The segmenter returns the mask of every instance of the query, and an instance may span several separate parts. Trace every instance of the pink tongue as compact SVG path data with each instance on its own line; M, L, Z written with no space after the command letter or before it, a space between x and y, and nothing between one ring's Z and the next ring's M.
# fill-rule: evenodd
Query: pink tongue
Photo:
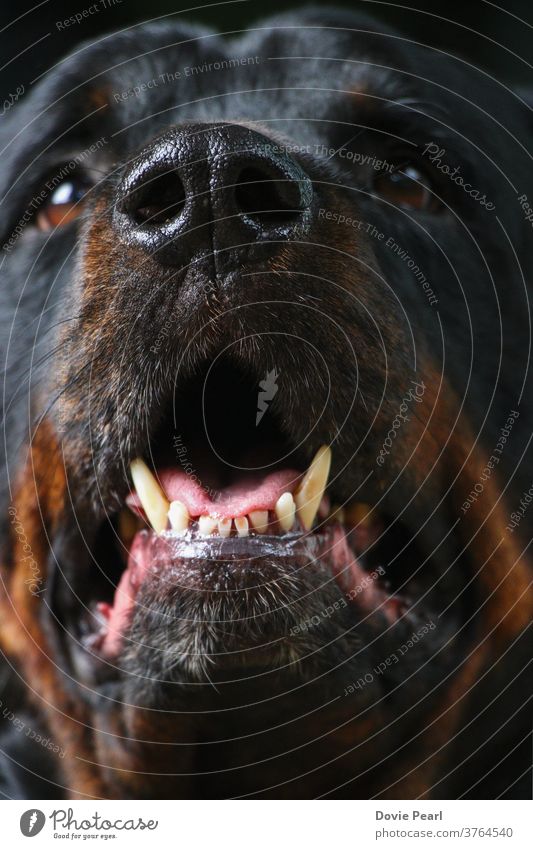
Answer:
M207 514L216 517L239 517L256 510L273 510L278 499L286 491L294 492L302 474L292 469L279 470L265 474L261 472L241 472L237 480L223 489L217 490L203 488L198 481L181 469L164 469L157 472L158 479L169 501L178 500L185 504L191 517L196 517ZM131 493L127 499L128 506L141 508L136 493Z

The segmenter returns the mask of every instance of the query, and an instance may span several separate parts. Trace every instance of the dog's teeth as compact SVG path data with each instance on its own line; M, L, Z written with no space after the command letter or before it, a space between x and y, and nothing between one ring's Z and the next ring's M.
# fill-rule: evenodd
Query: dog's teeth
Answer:
M212 517L208 515L201 515L198 521L199 529L199 533L203 536L207 536L212 535L215 531L217 527L217 520Z
M186 505L181 502L176 500L171 503L168 513L168 516L172 530L179 533L186 532L189 526L190 518Z
M130 464L130 471L134 486L147 518L156 533L161 533L167 526L167 516L170 505L156 479L142 459L138 458Z
M257 510L249 513L249 520L254 530L259 533L266 533L268 529L268 511Z
M275 506L275 513L280 526L284 532L290 531L294 524L295 518L296 506L291 492L286 492L281 495Z
M249 532L249 525L248 520L245 515L241 517L238 517L234 520L237 533L239 537L243 537L248 536Z
M305 530L310 530L317 514L327 483L331 462L331 449L327 446L321 446L311 463L309 468L299 485L294 495L298 517Z
M221 537L229 537L231 532L232 524L232 518L223 518L218 521L218 532Z

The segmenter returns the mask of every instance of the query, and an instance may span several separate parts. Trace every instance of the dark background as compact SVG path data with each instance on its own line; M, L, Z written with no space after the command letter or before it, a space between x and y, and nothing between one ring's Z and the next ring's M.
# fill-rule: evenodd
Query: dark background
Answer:
M168 0L97 0L99 12L63 31L58 30L56 22L95 4L94 0L0 0L0 96L2 100L22 85L27 88L34 78L72 49L80 42L145 19L174 14L186 20L201 22L224 32L235 32L271 13L309 4L284 0L229 0L202 5L192 0L179 3ZM458 53L517 87L533 88L533 0L501 0L502 10L496 3L474 0L405 0L404 4L374 0L341 0L333 5L364 11L396 27L409 37L444 50Z

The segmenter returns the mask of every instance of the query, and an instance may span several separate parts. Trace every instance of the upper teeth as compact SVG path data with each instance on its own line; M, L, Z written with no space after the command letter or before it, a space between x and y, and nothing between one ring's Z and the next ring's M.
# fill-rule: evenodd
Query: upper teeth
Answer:
M168 512L168 516L171 527L175 532L183 533L188 529L190 518L187 508L182 502L176 500L171 503Z
M156 479L142 459L136 459L131 463L130 470L134 486L147 518L156 533L161 533L167 526L167 516L170 506L169 502L164 495Z
M241 517L235 518L235 525L238 535L242 537L248 536L249 530L249 524L248 520L245 515Z
M218 532L221 537L229 537L231 533L232 519L230 518L223 518L218 521Z
M214 532L217 527L217 520L212 517L208 515L201 515L198 521L199 527L199 531L202 536L208 536Z
M264 510L258 510L250 512L249 516L249 520L254 529L259 533L265 533L268 529L268 511Z
M331 449L327 446L322 446L313 459L308 470L301 481L295 493L294 498L298 517L305 530L309 530L312 526L320 505L327 483L331 462Z
M286 491L278 500L275 506L275 513L278 520L279 524L283 531L290 531L294 524L296 508L292 493Z
M315 519L325 492L331 461L331 449L327 446L321 446L294 494L286 492L279 497L274 508L276 519L282 531L287 532L293 528L296 516L305 530L310 530ZM167 528L167 519L173 532L182 533L189 528L190 516L186 505L178 500L169 503L153 474L141 459L136 459L131 464L131 474L136 491L147 518L156 533L160 533ZM254 510L248 516L217 518L207 515L200 516L198 520L198 530L201 535L209 536L217 531L220 536L227 537L231 534L233 522L238 535L242 537L249 535L250 524L257 533L266 533L269 525L268 510Z

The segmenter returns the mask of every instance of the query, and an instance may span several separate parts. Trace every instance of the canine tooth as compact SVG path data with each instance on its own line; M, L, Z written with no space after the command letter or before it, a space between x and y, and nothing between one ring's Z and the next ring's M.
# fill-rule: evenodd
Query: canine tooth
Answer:
M268 529L268 511L258 510L249 513L249 520L251 524L255 531L259 533L266 533Z
M281 495L275 506L275 513L282 530L287 532L293 527L295 518L296 506L291 492L286 492Z
M218 521L218 532L221 537L229 537L231 532L232 522L232 518L223 518Z
M188 530L190 518L187 508L182 502L176 500L171 503L168 513L170 524L173 531L182 533Z
M204 536L208 536L213 534L217 527L217 520L212 517L208 515L201 515L198 520L199 528L199 533Z
M241 517L237 517L234 521L238 536L243 537L248 536L249 532L249 525L248 520L245 515Z
M134 486L148 520L156 533L161 533L167 527L167 516L170 505L156 479L142 459L138 458L130 464L130 471Z
M317 452L295 493L295 499L297 514L300 521L305 530L310 530L312 526L324 494L329 474L331 462L331 449L327 446L322 446Z

